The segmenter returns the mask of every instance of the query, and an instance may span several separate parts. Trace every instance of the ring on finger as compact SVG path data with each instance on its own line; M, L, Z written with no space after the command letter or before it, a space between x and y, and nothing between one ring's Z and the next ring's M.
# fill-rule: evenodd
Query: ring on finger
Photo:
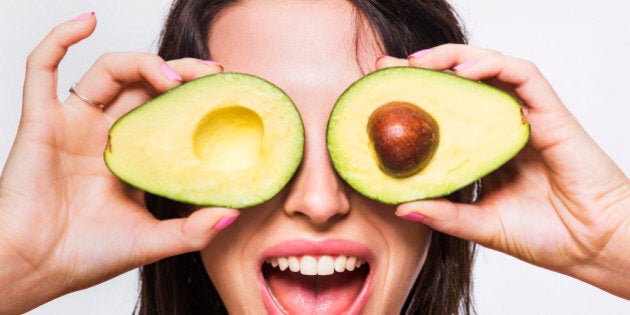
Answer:
M104 109L107 105L93 100L78 92L76 86L77 88L77 83L75 83L70 87L69 91L72 95L73 94L81 100L91 105L100 109Z

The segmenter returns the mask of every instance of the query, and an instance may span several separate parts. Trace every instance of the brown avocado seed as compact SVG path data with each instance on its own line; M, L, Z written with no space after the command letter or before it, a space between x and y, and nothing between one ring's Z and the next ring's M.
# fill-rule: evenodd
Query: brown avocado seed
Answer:
M368 122L367 131L378 160L379 167L388 175L399 178L408 177L418 172L426 166L436 151L439 138L437 122L426 112L412 103L394 101L381 106L372 113Z

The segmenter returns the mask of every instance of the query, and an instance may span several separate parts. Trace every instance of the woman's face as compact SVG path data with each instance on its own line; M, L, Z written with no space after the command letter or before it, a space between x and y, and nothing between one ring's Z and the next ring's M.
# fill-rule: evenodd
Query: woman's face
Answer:
M271 81L282 89L293 99L303 118L306 140L303 162L295 177L281 193L267 203L253 208L243 209L239 218L219 235L202 254L205 267L228 309L233 314L259 314L263 308L272 314L281 314L283 309L292 314L335 314L344 313L391 314L399 312L424 262L431 232L422 225L396 218L393 208L364 198L344 184L337 176L331 164L326 146L326 128L329 114L335 101L348 86L363 75L363 71L373 71L376 58L381 54L380 46L358 22L351 5L345 1L288 1L245 1L224 11L213 23L209 40L213 59L222 64L226 70L253 74ZM357 29L362 35L357 46Z

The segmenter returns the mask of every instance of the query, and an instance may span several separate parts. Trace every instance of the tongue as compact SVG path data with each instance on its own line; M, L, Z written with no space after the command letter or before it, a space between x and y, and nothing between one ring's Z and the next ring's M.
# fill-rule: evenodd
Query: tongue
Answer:
M283 308L290 314L339 314L348 309L356 299L362 288L366 277L366 266L351 272L336 273L328 276L305 276L299 273L287 271L282 272L275 268L266 271L266 277L269 282L272 292L279 301Z

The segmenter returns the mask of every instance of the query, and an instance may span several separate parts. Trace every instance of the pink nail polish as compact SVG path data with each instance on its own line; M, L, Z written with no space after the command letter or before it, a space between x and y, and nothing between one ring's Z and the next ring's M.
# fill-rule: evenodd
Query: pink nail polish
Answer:
M210 60L200 60L201 63L209 66L218 66L219 64L217 62Z
M237 219L239 215L237 214L238 215L227 216L222 218L215 224L214 229L218 231L220 231L224 229L231 224Z
M90 18L94 15L94 13L93 11L89 11L74 18L73 21L81 21L86 20Z
M162 72L166 77L167 79L175 81L183 82L183 78L176 72L167 64L165 62L160 68Z
M408 56L408 59L417 58L419 58L427 55L432 52L432 49L425 49L414 53Z
M208 66L214 66L220 68L222 72L223 71L224 67L217 62L210 60L200 60L201 63Z
M416 213L415 213L412 212L405 215L401 216L400 217L406 220L417 222L423 222L425 218L423 215Z
M453 70L458 71L460 71L469 68L477 62L475 60L471 60L466 62L465 62L454 67L453 66Z

